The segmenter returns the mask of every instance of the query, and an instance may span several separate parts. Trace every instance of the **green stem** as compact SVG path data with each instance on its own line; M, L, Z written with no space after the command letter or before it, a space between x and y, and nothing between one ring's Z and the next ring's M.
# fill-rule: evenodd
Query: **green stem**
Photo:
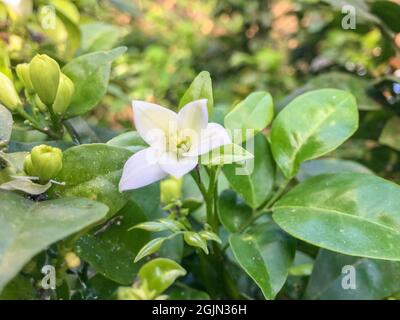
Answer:
M264 209L270 209L273 204L280 198L286 189L290 181L290 179L288 179L284 181L284 182L279 188L272 198L268 199L262 204L259 206L258 211L262 211Z
M54 139L58 139L61 137L53 131L48 128L44 128L39 124L37 120L23 109L22 108L18 108L17 111L24 119L28 120L31 127L45 134Z

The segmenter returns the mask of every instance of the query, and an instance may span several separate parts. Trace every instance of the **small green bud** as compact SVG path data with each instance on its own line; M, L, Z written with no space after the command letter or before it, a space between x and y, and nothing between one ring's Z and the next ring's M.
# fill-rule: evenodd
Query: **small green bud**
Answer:
M21 107L22 107L22 103L18 95L12 82L6 75L1 72L0 73L0 103L2 104L9 109L9 110L14 111Z
M23 64L18 64L16 67L16 72L18 77L23 84L27 91L31 93L32 92L34 91L30 76L29 65L28 63L21 63Z
M48 56L43 54L44 55L36 55L30 63L29 72L30 70L30 77L33 87L35 91L38 95L42 102L48 106L52 105L56 97L60 79L60 69L58 63L53 59Z
M177 179L173 177L161 181L160 189L161 187L161 202L164 204L168 204L173 202L181 198L182 179Z
M61 73L59 85L56 97L52 109L53 107L53 112L59 115L62 115L67 109L71 102L71 100L74 90L74 85L72 81L65 75Z
M42 183L47 182L51 179L55 177L60 171L62 167L62 153L61 149L52 147L47 145L40 145L33 148L30 155L26 157L24 164L24 169L28 175L37 176Z

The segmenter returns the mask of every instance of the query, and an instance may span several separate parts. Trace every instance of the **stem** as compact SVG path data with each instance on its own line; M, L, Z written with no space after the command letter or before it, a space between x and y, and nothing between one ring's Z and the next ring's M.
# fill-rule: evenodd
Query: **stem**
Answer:
M284 182L279 188L272 198L268 199L262 204L260 205L258 209L259 211L265 209L270 209L273 204L279 199L286 189L290 181L289 179L288 179L284 181Z
M48 128L44 128L39 124L37 120L23 109L22 108L18 108L17 111L22 117L30 122L30 126L36 130L40 131L40 132L44 133L50 137L57 140L58 139L61 137L56 133Z

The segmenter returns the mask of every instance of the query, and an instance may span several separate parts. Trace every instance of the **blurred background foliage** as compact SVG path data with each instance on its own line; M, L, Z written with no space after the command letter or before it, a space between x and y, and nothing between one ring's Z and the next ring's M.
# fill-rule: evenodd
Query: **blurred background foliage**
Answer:
M128 47L127 53L120 57L113 66L111 81L107 95L99 106L87 117L91 140L106 140L118 132L131 128L131 98L157 102L175 108L189 83L202 70L209 71L213 79L217 118L252 91L263 90L271 92L278 110L284 107L292 98L305 91L325 87L335 87L352 91L357 97L361 113L361 126L356 136L331 156L355 160L367 166L377 174L399 181L400 121L400 52L400 8L399 1L289 0L192 0L104 0L100 1L88 0L4 0L0 5L0 70L5 71L9 67L31 59L37 52L46 53L64 64L73 57L82 54L123 45ZM341 25L343 16L342 6L352 4L356 10L356 29L344 30ZM12 138L23 141L39 140L36 132L28 134L16 129Z

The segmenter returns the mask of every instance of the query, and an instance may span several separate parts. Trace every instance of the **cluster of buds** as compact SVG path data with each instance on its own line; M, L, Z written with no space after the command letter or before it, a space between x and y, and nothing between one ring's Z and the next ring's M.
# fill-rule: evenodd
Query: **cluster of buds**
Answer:
M40 111L44 111L48 110L58 116L63 115L70 104L74 90L74 84L66 75L62 73L58 64L55 60L44 54L40 55L36 55L29 63L24 63L17 65L16 72L19 79L22 83L26 91L26 95L33 98L32 100L34 104ZM20 99L11 80L4 74L0 72L0 102L12 111L16 111L23 107Z
M62 168L62 153L61 149L53 147L46 145L40 145L33 148L30 154L25 158L24 165L24 170L27 175L37 177L39 178L40 183L46 183L53 178L59 173Z

